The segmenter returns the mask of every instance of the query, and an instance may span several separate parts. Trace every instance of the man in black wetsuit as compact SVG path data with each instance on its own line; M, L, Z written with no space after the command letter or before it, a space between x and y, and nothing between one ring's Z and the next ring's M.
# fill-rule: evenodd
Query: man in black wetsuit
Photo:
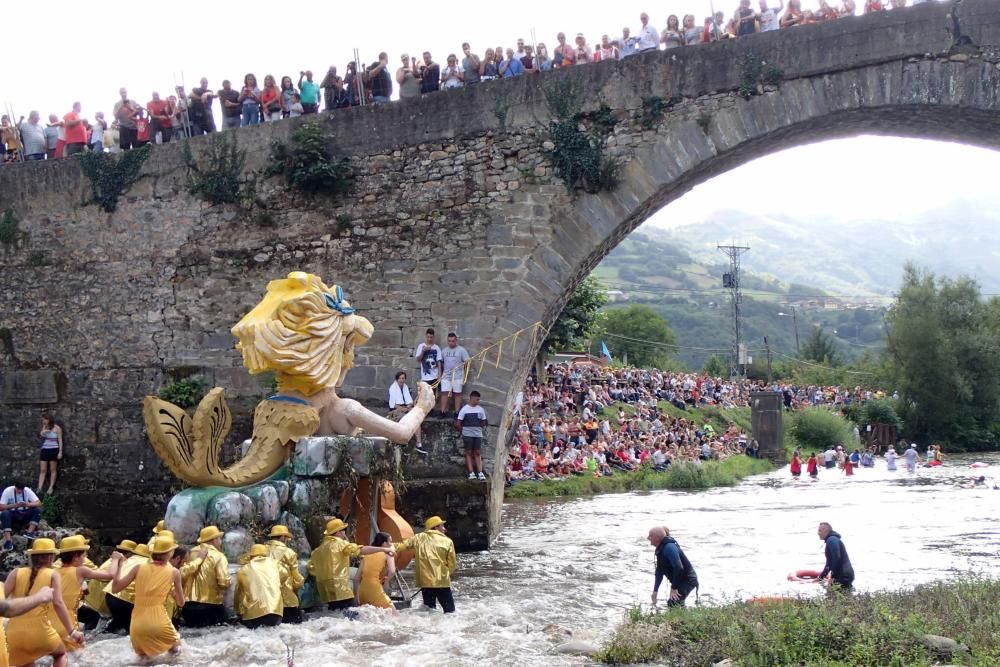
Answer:
M847 592L852 589L855 573L846 549L841 539L841 535L832 529L831 525L826 522L820 522L818 529L819 538L825 542L825 554L826 560L824 568L819 577L821 581L829 576L832 583Z
M686 597L694 590L698 588L698 579L695 570L674 538L670 537L667 527L657 526L650 529L648 536L649 543L655 547L655 560L656 564L654 589L651 597L652 603L656 604L660 585L665 576L670 583L671 588L668 600L668 607L684 606Z

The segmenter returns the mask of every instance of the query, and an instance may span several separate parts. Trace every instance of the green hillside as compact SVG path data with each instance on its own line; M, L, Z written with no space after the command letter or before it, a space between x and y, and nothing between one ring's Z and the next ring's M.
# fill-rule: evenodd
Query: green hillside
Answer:
M644 303L658 311L674 330L681 348L675 356L691 368L700 368L713 351L723 356L732 347L733 322L728 290L722 288L722 275L729 270L728 261L720 252L718 264L696 260L682 243L655 240L644 234L633 233L609 254L593 272L612 294L607 309L633 303ZM882 316L880 311L849 307L835 299L824 298L824 292L816 287L782 282L773 277L742 271L743 290L742 323L744 340L754 356L762 360L765 336L777 358L796 355L795 329L792 318L777 313L789 313L795 303L800 340L804 342L814 326L820 326L835 339L841 359L850 360L880 345L882 334ZM614 355L614 341L608 341L609 349Z

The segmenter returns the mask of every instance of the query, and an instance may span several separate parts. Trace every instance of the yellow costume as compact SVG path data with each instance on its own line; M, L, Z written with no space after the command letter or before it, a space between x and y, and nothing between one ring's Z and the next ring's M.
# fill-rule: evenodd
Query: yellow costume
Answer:
M53 624L56 614L51 602L37 607L26 613L11 619L7 627L9 660L12 665L23 665L30 664L41 657L62 652L63 644ZM50 586L55 570L51 568L39 569L29 591L30 566L17 569L13 597L26 597Z
M134 569L149 562L148 553L148 548L144 545L136 545L136 552L121 564L119 572L121 579L125 577ZM117 593L112 593L112 586L113 582L108 582L104 589L105 595L110 595L130 604L135 604L135 582L133 581L124 589Z
M9 667L5 632L2 621L0 624L0 667ZM0 585L0 601L5 600L3 587Z
M331 536L312 552L308 565L308 572L315 578L319 597L322 602L327 603L353 599L354 595L350 577L350 558L361 554L361 546L338 537Z
M211 544L203 543L198 547L205 550L206 554L191 576L190 602L219 605L223 604L223 598L231 582L231 576L229 572L229 565L226 556Z
M87 591L83 599L83 604L97 612L101 616L105 618L109 618L111 613L107 606L105 599L105 587L100 581L93 581L88 584ZM109 558L100 565L99 571L108 572L111 568L112 560Z
M61 595L71 621L71 627L78 628L78 608L81 597L81 586L78 574L78 568L74 566L65 566L55 571L61 580ZM71 652L83 649L82 645L70 640L63 625L55 620L53 615L53 623L67 651Z
M299 570L297 553L278 540L270 540L266 545L269 555L287 572L287 576L283 579L282 592L284 607L288 608L299 606L298 592L302 587L304 580Z
M453 541L439 531L427 528L424 532L417 534L401 543L395 545L397 551L412 549L415 553L415 585L420 588L447 588L451 586L451 581L450 577L456 568L457 560Z
M359 590L359 604L387 608L393 606L389 597L385 594L382 583L386 565L387 553L378 552L363 556L361 579Z
M234 603L237 615L245 622L269 615L283 615L284 607L282 592L289 576L284 567L269 556L267 546L260 544L255 544L249 554L249 558L237 573Z
M179 636L173 625L164 605L165 598L173 593L173 573L175 569L167 562L147 562L140 565L135 580L135 606L132 616L130 635L133 648L138 655L150 657L165 653L177 643Z

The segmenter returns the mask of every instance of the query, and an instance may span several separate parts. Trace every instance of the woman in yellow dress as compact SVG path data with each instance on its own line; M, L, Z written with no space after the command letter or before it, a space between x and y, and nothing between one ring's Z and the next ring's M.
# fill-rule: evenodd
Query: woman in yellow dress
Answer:
M61 595L60 579L52 567L55 558L59 552L53 540L46 538L37 538L28 552L30 567L19 568L8 575L4 588L5 595L8 599L28 597L47 587L52 589L52 602L40 606L10 621L7 631L9 662L16 667L31 666L37 659L48 655L53 657L53 667L67 667L68 661L64 644L54 626L54 622L62 623L68 638L82 644L84 640L83 633L73 626Z
M171 555L177 547L172 536L156 536L151 554L151 560L123 575L119 572L115 577L112 585L114 593L120 591L135 581L135 602L130 629L130 638L135 652L141 657L153 657L166 652L176 653L180 650L181 641L164 605L168 594L172 594L178 607L184 607L184 598L180 573L170 562Z
M82 583L87 580L95 580L107 582L112 580L124 558L120 552L112 553L111 564L109 570L100 570L89 567L84 564L89 545L81 534L64 538L60 541L59 556L62 566L56 570L59 577L63 601L71 620L73 629L79 626L77 614L81 598ZM83 646L69 638L62 626L57 626L57 630L68 652L80 650Z
M383 589L384 583L395 576L395 561L382 551L364 555L355 576L356 601L361 605L370 605L383 608L394 609L392 602ZM391 543L391 536L383 532L378 532L371 546L382 547Z

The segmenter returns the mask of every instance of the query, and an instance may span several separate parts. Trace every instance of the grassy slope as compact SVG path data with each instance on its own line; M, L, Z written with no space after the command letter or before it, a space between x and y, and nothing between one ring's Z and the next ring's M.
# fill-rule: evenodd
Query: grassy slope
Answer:
M690 667L708 667L727 658L741 665L846 665L941 665L920 640L925 633L946 636L966 645L971 652L955 663L1000 666L1000 660L1000 582L977 579L923 585L914 590L759 604L738 603L716 608L700 607L645 614L636 609L631 610L597 658L613 664L653 661Z

